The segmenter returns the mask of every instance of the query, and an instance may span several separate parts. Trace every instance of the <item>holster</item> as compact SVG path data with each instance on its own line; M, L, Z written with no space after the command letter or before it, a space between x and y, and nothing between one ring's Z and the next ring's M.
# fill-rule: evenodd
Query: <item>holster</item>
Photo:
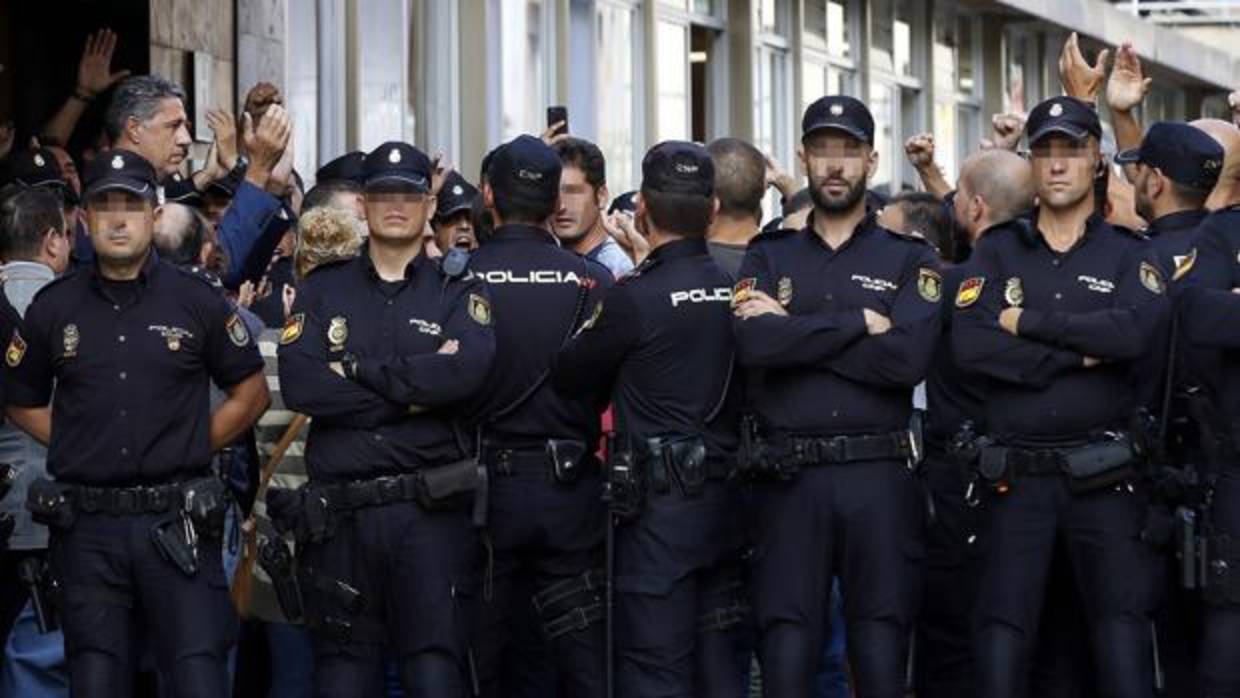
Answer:
M1132 440L1126 434L1115 439L1097 442L1078 448L1065 451L1063 455L1065 470L1069 477L1069 488L1073 493L1080 494L1107 488L1131 479L1135 474L1135 464L1136 454Z
M26 587L29 594L31 605L35 613L38 629L41 634L47 634L59 629L60 625L56 609L59 604L59 587L46 561L38 557L27 557L18 564L17 571L18 576Z
M198 569L198 550L190 528L192 524L187 522L182 513L171 518L161 521L152 526L150 533L153 545L163 558L175 566L185 575L191 577L195 575Z
M259 544L257 562L271 580L277 596L277 600L287 621L296 623L304 617L304 611L294 563L293 553L285 541L278 537L266 538Z
M988 445L979 449L977 459L977 469L980 479L996 488L1006 488L1014 478L1007 458L1008 448L1000 446Z
M609 448L607 465L608 499L611 512L620 519L629 520L636 518L644 507L646 486L644 472L638 467L633 454L630 450L618 448L615 443Z
M588 453L586 444L581 441L565 439L548 439L546 446L547 455L551 463L552 470L551 475L553 481L562 484L574 484L579 478L582 470L586 464Z
M417 483L416 490L418 503L427 511L441 511L459 509L468 505L470 498L479 487L481 478L479 465L475 459L469 458L447 465L433 468L423 468L417 471Z
M46 526L53 531L67 532L75 523L75 514L73 505L65 494L62 488L54 482L45 478L40 478L33 481L28 488L26 506L35 522Z
M639 468L647 474L651 492L667 493L674 483L683 497L699 497L704 490L708 475L706 468L706 446L703 439L696 435L675 435L649 438L641 442L637 456Z
M320 493L316 492L313 485L308 483L295 490L273 488L267 489L266 500L269 515L276 530L282 534L292 533L299 544L320 543L336 535L337 517L331 510L325 497Z
M223 535L226 515L232 500L227 486L216 477L207 477L187 483L183 491L185 512L189 517L199 535L212 540L220 540Z
M751 414L744 414L740 421L740 440L737 458L739 471L742 475L749 476L765 475L771 471L769 447L762 435L762 427L759 418Z

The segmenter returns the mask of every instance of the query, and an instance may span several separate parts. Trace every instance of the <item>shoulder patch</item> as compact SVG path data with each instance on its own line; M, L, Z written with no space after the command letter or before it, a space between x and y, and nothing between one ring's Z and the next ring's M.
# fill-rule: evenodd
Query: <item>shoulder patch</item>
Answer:
M188 277L205 284L214 291L218 291L223 288L222 281L206 270L196 266L188 268L169 264L171 267L180 273Z
M282 345L288 345L297 341L302 335L304 327L305 317L304 313L297 313L292 315L287 319L284 327L281 333L279 343Z
M1197 257L1197 250L1194 246L1186 255L1173 255L1173 261L1175 266L1172 278L1172 281L1179 281L1190 272L1194 265Z
M229 317L226 322L226 329L230 340L235 346L243 348L250 344L250 334L244 322L238 313L234 312Z
M956 295L955 304L957 308L965 308L970 306L976 302L981 296L985 281L984 277L976 276L966 279L962 282Z
M1155 266L1147 262L1141 262L1139 270L1139 277L1142 284L1146 289L1155 294L1163 294L1165 283L1161 274Z
M942 282L942 278L939 272L926 267L919 268L918 285L918 291L923 300L932 303L937 303L941 301Z
M11 368L17 368L21 363L27 350L27 344L21 336L19 330L15 329L5 354L5 362Z
M480 325L487 326L491 324L492 319L489 301L481 295L474 293L470 293L468 299L468 311L471 318Z

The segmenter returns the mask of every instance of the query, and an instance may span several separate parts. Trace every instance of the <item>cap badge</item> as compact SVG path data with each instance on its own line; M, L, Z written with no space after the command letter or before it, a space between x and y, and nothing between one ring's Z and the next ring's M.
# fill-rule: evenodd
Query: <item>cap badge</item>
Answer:
M844 107L840 104L832 104L829 110L831 115L836 116L841 116L844 111Z
M1205 171L1209 173L1215 172L1221 169L1221 161L1214 159L1204 161L1202 166Z
M537 182L543 179L542 173L536 172L525 169L521 169L516 173L518 178L523 180Z
M456 196L461 196L464 192L463 188L459 185L456 185L452 190L452 194Z
M123 156L118 154L112 159L111 163L111 167L116 170L120 170L123 169L125 164Z
M1049 115L1052 117L1060 117L1063 113L1063 106L1057 103L1052 105L1049 111Z
M678 163L673 166L677 173L689 175L698 173L699 168L696 164Z
M395 164L400 163L402 158L401 154L398 148L392 148L389 154L388 159L390 163Z
M44 167L46 163L44 158L39 154L36 153L33 158L34 164L38 167Z

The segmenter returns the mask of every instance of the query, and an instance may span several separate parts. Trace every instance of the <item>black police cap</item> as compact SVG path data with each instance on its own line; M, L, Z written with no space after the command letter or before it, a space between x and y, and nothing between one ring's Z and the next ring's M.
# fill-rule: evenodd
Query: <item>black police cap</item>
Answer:
M315 182L322 182L332 180L346 180L356 182L359 186L365 183L365 167L366 153L359 151L347 153L328 162L316 171Z
M458 172L454 170L447 174L437 197L436 217L442 219L447 218L462 211L469 211L479 190L471 184Z
M188 179L177 173L167 180L164 187L164 201L170 203L177 203L196 208L201 208L204 204L202 195L194 185L192 179Z
M631 213L636 210L636 205L635 198L637 191L630 191L619 195L612 200L608 209L608 214L613 214L618 211L622 211Z
M400 142L388 142L379 146L365 157L363 173L365 186L370 187L380 184L388 184L402 183L421 192L429 192L433 167L429 157L414 146Z
M487 165L487 179L496 197L515 199L531 202L545 202L554 200L558 196L562 169L562 165L557 153L543 141L530 135L521 135L494 151Z
M51 150L40 148L13 154L8 160L8 165L5 180L27 187L53 186L58 187L68 187L58 162Z
M1205 191L1213 189L1220 175L1224 158L1224 151L1221 145L1205 132L1187 124L1175 122L1157 122L1150 127L1139 147L1123 151L1115 156L1115 162L1122 164L1142 163L1158 169L1166 176L1178 183Z
M135 153L124 150L113 150L100 153L86 166L83 178L84 199L88 201L93 196L110 191L123 191L143 198L153 203L157 201L156 189L158 180L154 169L148 161Z
M1078 141L1090 136L1100 139L1102 134L1101 124L1097 113L1091 105L1081 100L1066 96L1059 96L1040 102L1029 114L1026 125L1026 132L1030 146L1047 136L1054 134L1063 134Z
M666 141L656 145L647 152L642 163L642 190L674 194L708 197L713 196L715 175L713 161L708 151L701 145L683 141Z
M829 129L841 132L865 143L873 144L875 128L873 116L865 104L855 98L839 95L821 97L807 108L802 118L802 140L814 133Z

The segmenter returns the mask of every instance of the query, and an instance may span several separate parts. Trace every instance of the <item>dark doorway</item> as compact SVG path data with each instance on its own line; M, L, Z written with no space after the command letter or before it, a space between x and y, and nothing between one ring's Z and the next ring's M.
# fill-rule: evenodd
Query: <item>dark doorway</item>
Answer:
M127 69L136 75L149 72L150 3L145 0L38 0L18 2L0 2L0 99L0 123L12 121L18 130L15 148L23 149L31 137L37 135L75 87L78 64L87 35L101 28L110 28L120 35L113 59L113 70ZM77 154L95 139L102 127L102 116L108 97L105 93L95 101L80 120L69 145L70 152Z

